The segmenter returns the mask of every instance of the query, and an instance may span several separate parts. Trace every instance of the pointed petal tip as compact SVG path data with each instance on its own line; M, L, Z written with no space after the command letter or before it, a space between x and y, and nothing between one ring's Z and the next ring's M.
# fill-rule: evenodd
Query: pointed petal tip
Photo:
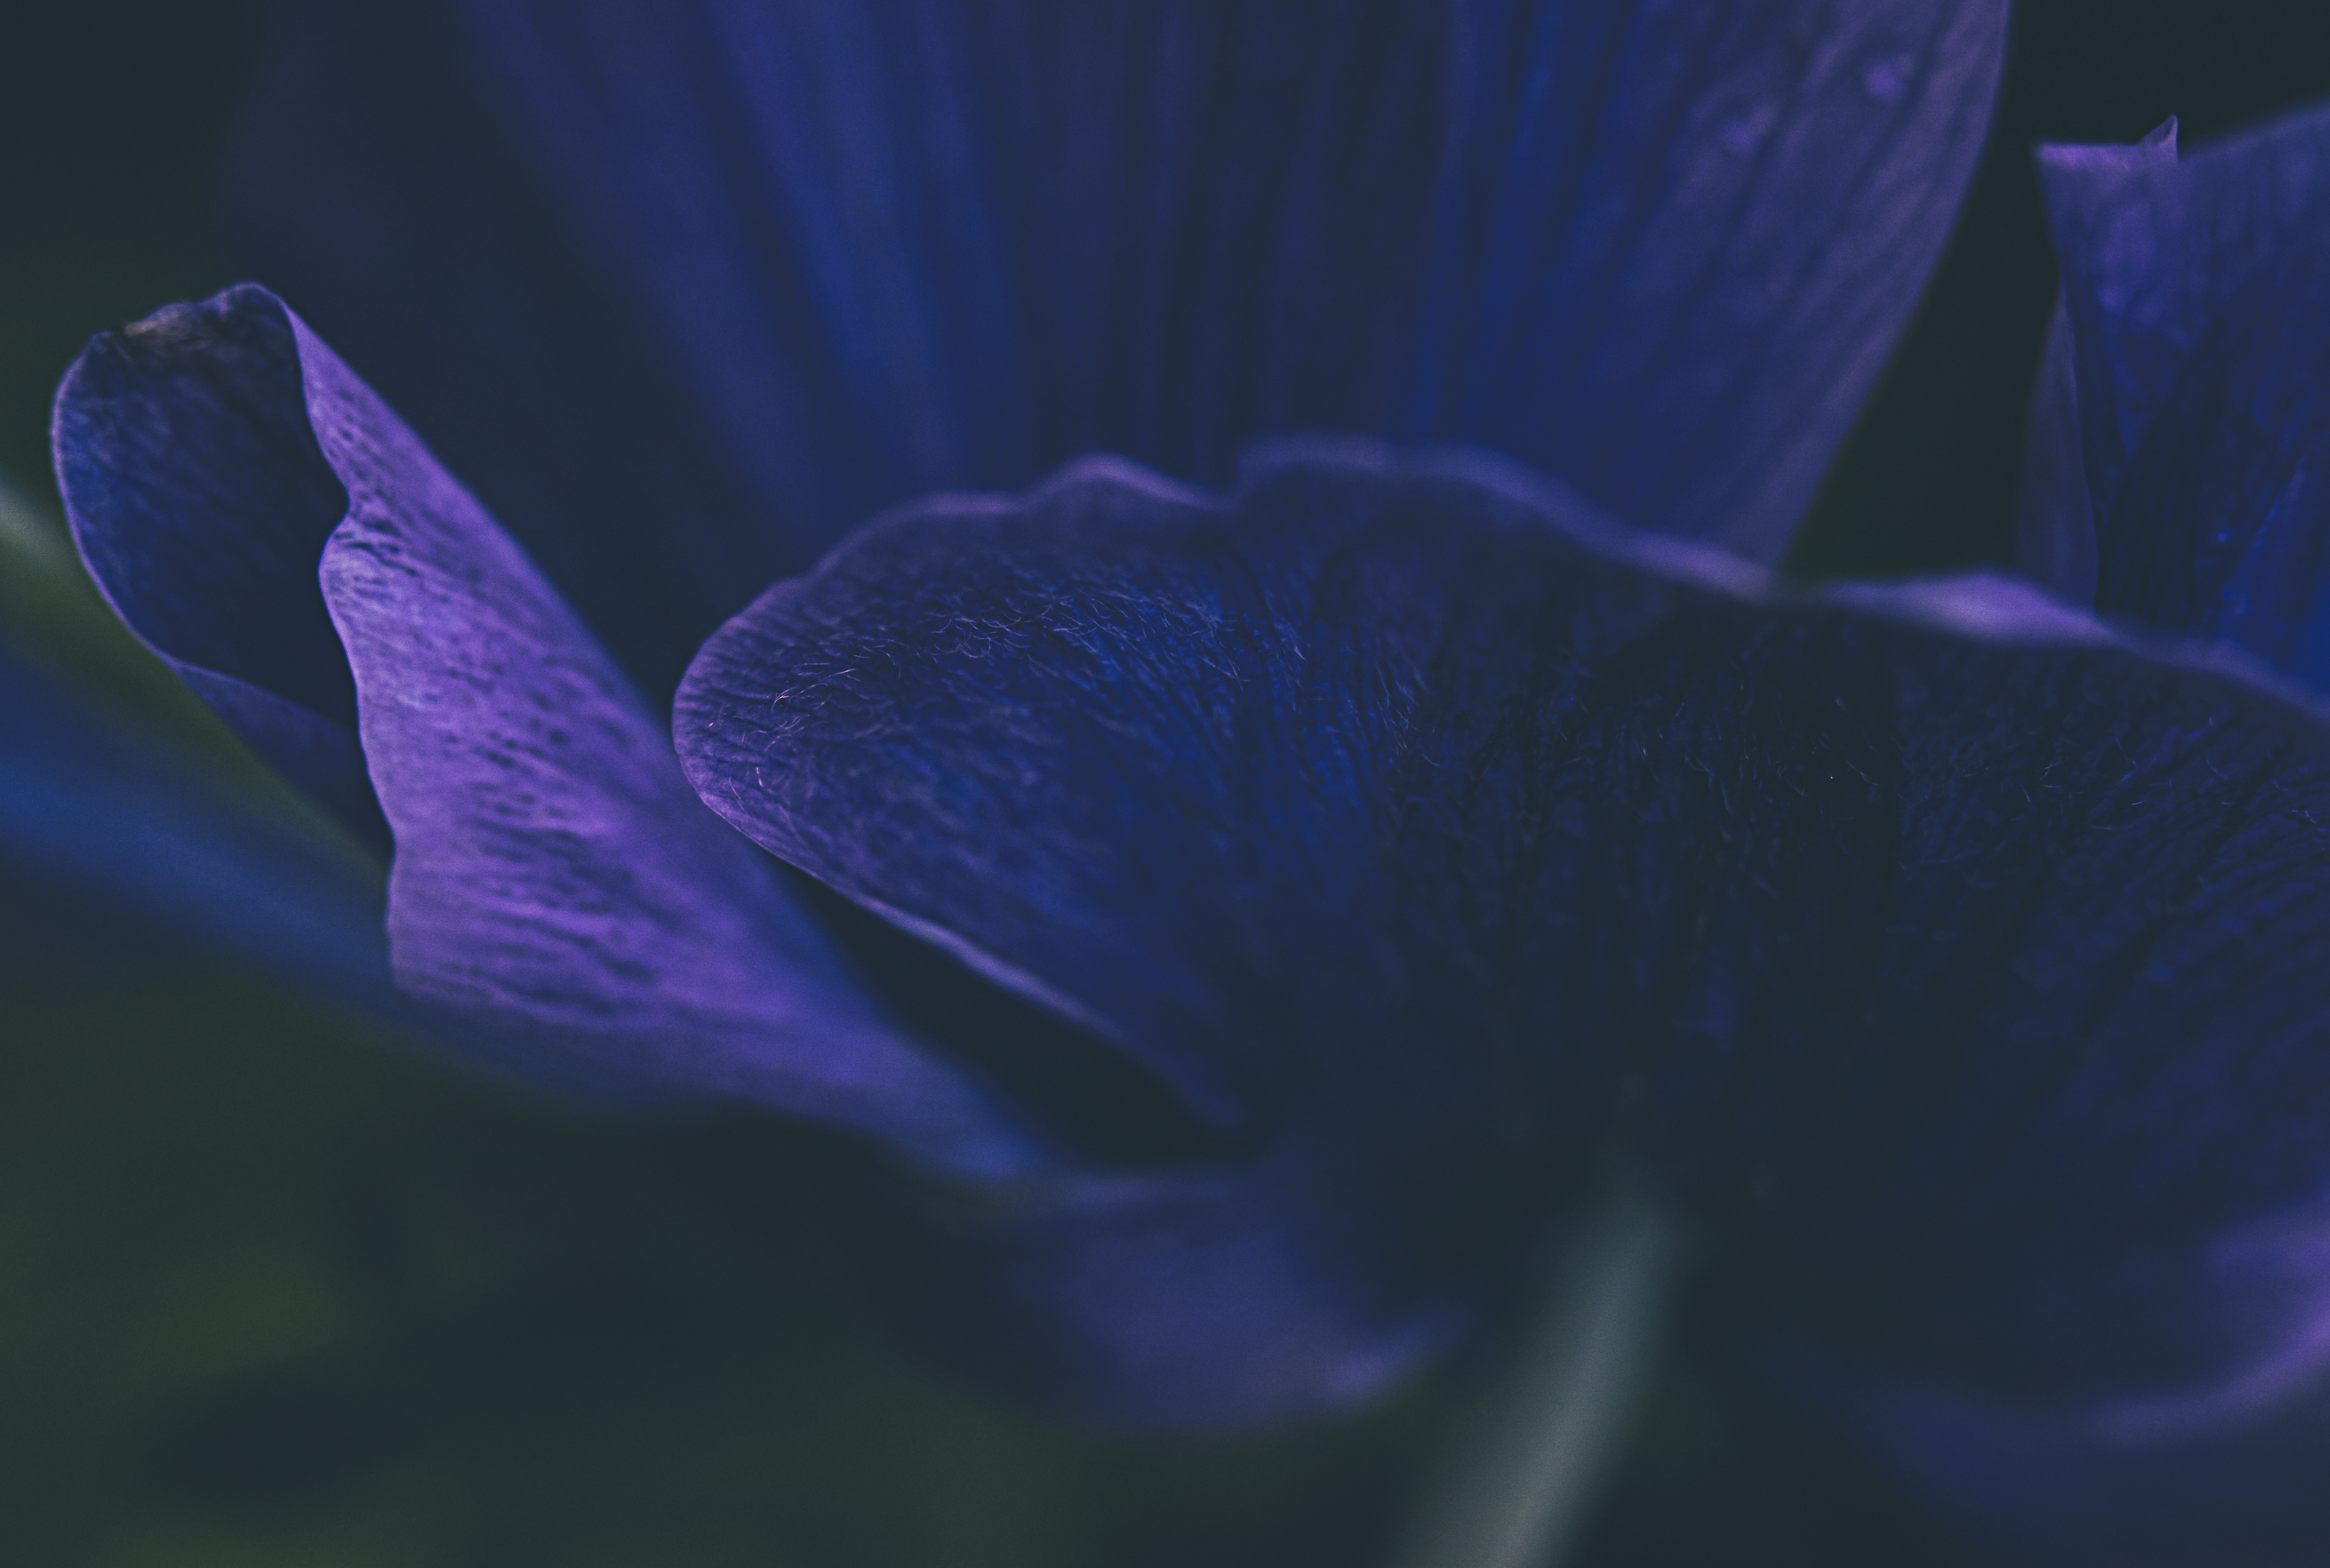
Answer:
M2131 146L2043 148L2042 185L2063 279L2063 324L2034 401L2022 524L2028 554L2043 561L2070 552L2083 566L2092 537L2096 602L2103 611L2186 636L2223 638L2316 687L2330 683L2330 601L2323 596L2330 549L2330 508L2309 478L2330 443L2320 368L2330 309L2321 281L2330 270L2330 103L2317 103L2179 155L2171 126Z

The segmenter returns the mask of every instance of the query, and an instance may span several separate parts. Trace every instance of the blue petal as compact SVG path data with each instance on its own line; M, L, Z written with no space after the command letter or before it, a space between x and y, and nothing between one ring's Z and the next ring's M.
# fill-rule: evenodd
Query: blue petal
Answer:
M1763 1L1721 7L1478 0L1448 8L1317 0L1288 6L696 1L648 12L477 0L452 20L405 7L307 19L265 96L241 181L252 263L368 367L642 669L879 507L934 489L1025 485L1080 451L1119 450L1188 480L1223 483L1246 442L1273 430L1333 429L1486 442L1558 475L1632 519L1767 556L1777 553L1907 314L1944 238L1980 140L1999 68L2004 0ZM436 60L413 33L459 40Z
M450 1016L511 1042L560 1072L580 1069L798 1111L879 1136L913 1157L959 1172L1020 1168L1035 1152L981 1091L876 1015L823 934L780 884L766 859L706 811L682 779L665 730L532 564L384 405L270 293L248 284L91 346L66 397L76 495L136 493L147 527L183 544L152 573L155 599L216 619L224 597L262 658L329 657L351 693L363 759L393 836L386 926L398 986ZM283 470L320 464L346 509L320 535L308 524L317 489ZM185 571L222 518L241 524L226 571ZM265 628L318 621L335 636L327 650L267 643Z
M1472 458L1397 462L1368 448L1280 449L1227 502L1108 459L1082 463L1024 499L939 498L859 530L809 577L776 586L709 642L679 694L682 760L707 802L769 849L1114 1041L1236 1145L1190 1177L1247 1172L1210 1200L1208 1256L1264 1255L1311 1288L1272 1287L1254 1314L1347 1307L1316 1331L1357 1366L1396 1366L1407 1336L1478 1308L1518 1248L1607 1158L1636 1167L1687 1215L1741 1318L1875 1370L2072 1412L2145 1403L2204 1425L2283 1396L2314 1362L2330 1269L2278 1230L2330 1198L2320 972L2330 945L2330 726L2237 673L2144 650L2028 590L1984 581L1780 598L1735 558L1624 530L1567 492ZM1013 1309L1067 1342L1108 1344L1170 1403L1198 1335L1109 1318L1036 1228L988 1214L987 1246L1012 1256Z
M2041 167L2063 275L2083 473L2097 556L2097 607L2183 633L2224 637L2318 688L2330 686L2330 496L2321 474L2330 457L2330 109L2317 108L2176 160L2173 133L2132 148L2065 146L2041 149Z

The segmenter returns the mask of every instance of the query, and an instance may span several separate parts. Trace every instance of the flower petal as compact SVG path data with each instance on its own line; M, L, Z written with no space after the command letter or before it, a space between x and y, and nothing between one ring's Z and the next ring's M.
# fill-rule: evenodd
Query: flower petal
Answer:
M2097 607L2180 632L2226 638L2320 689L2330 683L2330 493L2322 477L2330 450L2330 107L2318 107L2176 160L2172 125L2136 147L2044 147L2040 165L2063 276L2083 468L2097 546Z
M1633 520L1776 555L1914 301L1968 178L1999 70L2004 0L1762 0L1723 7L1473 0L1449 8L1332 0L1267 6L829 0L787 6L703 0L643 11L475 0L454 19L351 6L307 21L262 102L241 182L254 264L369 366L639 666L646 603L691 637L878 508L933 489L1025 485L1078 452L1118 450L1182 478L1221 484L1247 440L1273 430L1331 429L1482 441L1557 474ZM411 37L435 29L460 45L433 63Z
M364 758L394 839L386 925L398 985L456 1017L520 1041L545 1061L774 1106L879 1135L907 1154L951 1170L1019 1168L1033 1151L980 1091L879 1019L813 921L794 904L762 856L703 809L681 777L662 727L536 570L386 407L271 294L248 284L92 348L85 362L128 368L76 379L73 461L88 484L153 496L154 526L198 547L213 516L250 519L249 577L271 596L262 608L296 626L328 609L333 656L349 675ZM346 497L346 515L321 538L284 516L315 495L285 481L283 467L314 460ZM165 599L197 603L242 583L158 572ZM211 513L170 514L166 502L188 494L213 501ZM215 449L184 445L189 407ZM270 647L254 631L251 643L268 659L319 651ZM289 590L302 576L317 585L301 603ZM158 338L167 354L141 356L132 345Z
M1982 581L1785 599L1735 558L1622 529L1569 494L1476 457L1396 460L1371 448L1311 444L1275 450L1227 503L1108 459L1081 464L1024 499L940 498L861 529L809 577L776 586L709 642L679 694L677 732L687 772L714 808L771 850L1110 1036L1246 1147L1250 1182L1208 1222L1260 1238L1312 1233L1313 1301L1351 1300L1381 1335L1476 1306L1502 1262L1606 1157L1636 1165L1700 1226L1702 1250L1749 1316L1875 1368L2076 1412L2143 1403L2202 1426L2280 1399L2317 1359L2330 1272L2283 1228L2330 1194L2316 1108L2330 1100L2317 974L2330 957L2330 726L2236 671L2146 651L2025 588ZM1150 1323L1094 1318L1073 1266L998 1224L1063 1340L1118 1340L1122 1364L1172 1367Z
M322 542L346 512L346 494L319 451L298 401L289 330L277 312L173 306L118 334L99 335L70 369L58 395L53 434L59 481L75 540L91 576L121 620L258 753L378 853L386 854L388 835L357 743L355 696L346 662L314 582Z

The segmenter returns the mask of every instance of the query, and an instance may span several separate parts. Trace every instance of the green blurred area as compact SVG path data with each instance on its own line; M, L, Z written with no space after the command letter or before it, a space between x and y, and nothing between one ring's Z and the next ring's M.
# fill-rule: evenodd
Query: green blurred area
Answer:
M808 1231L758 1204L750 1231L730 1224L654 1138L526 1106L403 1060L332 1019L232 978L168 974L98 987L18 987L10 1016L29 1029L0 1060L0 1561L62 1564L963 1564L1314 1561L1299 1541L1341 1539L1354 1479L1378 1490L1399 1470L1398 1412L1301 1438L1217 1446L1097 1443L1040 1429L950 1393L894 1354Z
M1369 1564L1404 1514L1448 1418L1448 1391L1429 1385L1352 1419L1234 1442L1109 1440L1036 1424L957 1393L899 1353L839 1270L814 1220L814 1160L780 1145L747 1217L708 1196L669 1133L614 1126L514 1099L254 978L150 952L73 971L0 961L0 1563L65 1568L484 1568L509 1564L917 1568ZM39 646L98 702L177 741L251 790L285 795L109 619L62 545L43 450L50 389L86 335L232 280L207 229L209 173L226 132L251 26L239 5L190 1L11 12L0 37L0 465L21 496L0 503L0 627ZM2330 84L2330 62L2275 43L2273 5L2179 31L2193 8L2045 5L2028 10L2001 138L1936 294L1815 515L1801 564L1813 572L1954 566L2000 553L2023 384L2051 285L2019 149L2035 136L2132 136L2171 109L2221 126ZM1709 1563L1944 1568L1973 1562L1824 1438L1711 1372L1688 1342L1670 1360L1578 1561L1603 1568Z

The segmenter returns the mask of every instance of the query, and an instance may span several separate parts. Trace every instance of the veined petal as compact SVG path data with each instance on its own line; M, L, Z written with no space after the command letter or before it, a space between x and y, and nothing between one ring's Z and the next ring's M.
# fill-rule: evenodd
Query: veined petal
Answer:
M2080 456L2096 550L2098 609L2183 633L2227 638L2320 690L2330 681L2330 108L2317 107L2177 159L2173 134L2157 134L2136 147L2044 147L2040 165L2063 277ZM2034 430L2034 444L2059 452L2064 437Z
M1756 0L1718 6L1590 0L1158 5L1141 0L696 1L647 9L469 0L450 9L345 5L301 18L253 128L241 185L253 264L375 373L631 658L650 602L690 638L878 508L936 489L1024 486L1081 451L1118 450L1184 480L1225 484L1245 443L1269 430L1337 430L1487 443L1552 473L1636 522L1776 555L1916 298L1967 181L1999 71L2004 0Z
M92 347L69 390L64 466L86 490L140 495L139 524L173 546L148 558L157 600L224 623L213 598L225 593L259 656L304 672L304 659L329 656L349 680L361 753L394 840L386 924L397 983L410 994L561 1063L804 1113L877 1135L910 1156L954 1171L1018 1168L1033 1151L970 1082L922 1052L876 1015L813 921L795 906L762 855L702 808L681 777L662 725L528 560L384 405L271 294L248 284ZM240 520L246 571L190 571L216 518ZM321 484L286 481L283 468L313 462L341 496L345 515L319 532L311 523ZM303 626L328 612L329 648L268 644L267 625ZM216 448L186 445L188 409Z
M1703 1252L1749 1318L1890 1374L2089 1413L2145 1402L2199 1428L2265 1408L2311 1367L2330 1276L2306 1247L2267 1243L2330 1196L2325 1003L2313 978L2330 959L2330 732L2318 715L2238 671L2145 651L2030 589L1986 581L1787 598L1736 558L1624 529L1559 488L1473 457L1404 461L1351 445L1276 449L1227 501L1094 459L1020 499L942 497L856 533L810 576L778 585L706 648L681 689L677 734L706 800L772 851L1113 1038L1251 1149L1247 1168L1322 1172L1303 1262L1394 1328L1463 1312L1577 1177L1618 1158L1696 1222ZM1017 1308L1169 1368L1177 1352L1139 1319L1113 1323L1062 1262L1047 1292L1023 1283ZM1283 1174L1217 1205L1211 1223L1279 1234ZM999 1224L1019 1278L1043 1281L1040 1240Z

